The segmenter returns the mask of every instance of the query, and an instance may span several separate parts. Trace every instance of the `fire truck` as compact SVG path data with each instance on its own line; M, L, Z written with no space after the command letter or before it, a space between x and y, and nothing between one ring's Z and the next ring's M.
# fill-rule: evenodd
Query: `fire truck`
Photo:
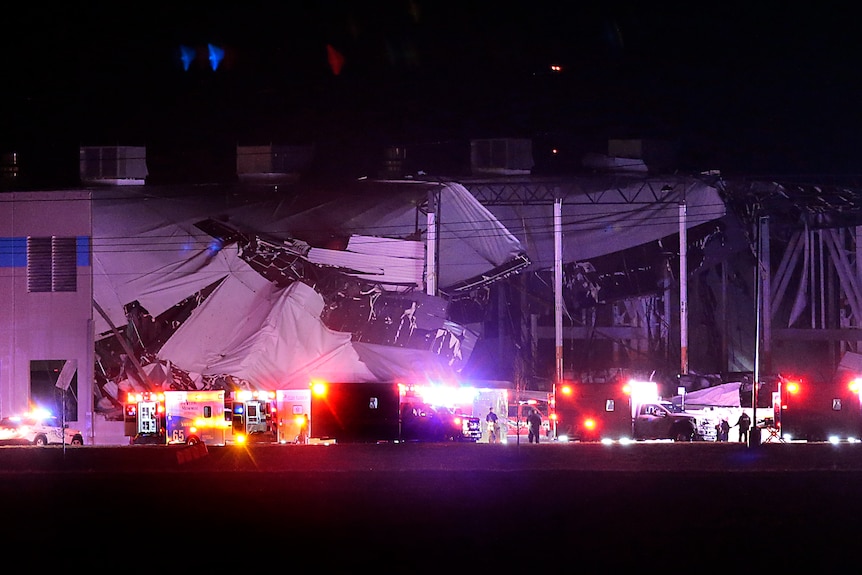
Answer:
M224 396L224 416L228 423L226 438L227 443L275 443L278 439L278 413L275 391L240 390L230 392Z
M224 414L224 391L171 391L156 392L132 392L128 394L124 406L124 429L132 444L182 444L193 445L201 442L213 445L224 444L227 425Z
M825 382L810 381L795 377L780 377L776 405L780 405L780 409L775 410L776 427L780 430L781 439L785 441L858 441L862 436L862 380L854 374L844 375L839 373L831 381Z
M506 421L507 425L506 432L508 442L517 441L521 439L526 439L528 432L528 417L534 410L540 413L542 420L542 426L541 435L548 439L554 439L556 417L553 394L545 392L517 390L507 390L507 396L508 400Z

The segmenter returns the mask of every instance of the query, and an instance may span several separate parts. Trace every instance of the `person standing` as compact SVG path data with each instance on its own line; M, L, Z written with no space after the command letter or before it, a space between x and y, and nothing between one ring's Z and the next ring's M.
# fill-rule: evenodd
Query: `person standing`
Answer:
M529 432L528 438L530 443L539 443L540 433L541 435L542 418L538 410L534 409L529 415L527 420Z
M719 425L719 442L727 442L729 439L729 432L731 427L726 417L722 419Z
M738 431L739 436L737 441L744 443L748 443L749 437L749 431L751 423L750 417L746 412L742 412L737 421L735 425L739 428Z
M309 419L307 414L303 414L302 418L300 420L300 427L299 432L296 438L295 443L304 445L308 443L309 423Z
M486 421L488 433L488 437L489 443L498 443L498 416L494 412L493 407L489 407L489 411L486 417Z

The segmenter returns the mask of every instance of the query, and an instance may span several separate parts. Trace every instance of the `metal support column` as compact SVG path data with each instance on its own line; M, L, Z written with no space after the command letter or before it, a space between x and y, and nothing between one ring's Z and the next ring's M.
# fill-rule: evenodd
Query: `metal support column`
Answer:
M679 280L680 284L680 374L688 374L688 314L687 291L687 212L685 192L685 185L684 183L679 206L679 230L680 276Z
M562 266L562 198L556 197L554 204L554 227L555 247L554 270L555 316L555 374L552 395L556 406L556 392L558 384L562 384L563 372L563 352L562 319L563 302L562 293L562 277L563 273ZM556 421L551 421L554 438L557 434Z

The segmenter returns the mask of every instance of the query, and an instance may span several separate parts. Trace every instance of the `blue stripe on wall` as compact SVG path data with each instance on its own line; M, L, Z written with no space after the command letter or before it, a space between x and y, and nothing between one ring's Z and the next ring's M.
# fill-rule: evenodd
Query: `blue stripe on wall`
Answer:
M78 236L76 239L76 258L77 266L82 267L90 266L90 237L84 236Z
M26 267L26 237L8 237L4 238L0 237L0 267Z
M0 268L9 267L26 267L27 263L27 237L0 237ZM90 250L91 238L87 236L78 236L76 239L76 265L80 267L87 267L91 265Z

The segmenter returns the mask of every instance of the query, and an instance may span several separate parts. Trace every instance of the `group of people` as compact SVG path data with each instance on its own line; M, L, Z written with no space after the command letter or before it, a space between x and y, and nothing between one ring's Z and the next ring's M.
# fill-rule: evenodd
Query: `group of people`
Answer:
M528 430L528 439L530 443L539 444L542 425L542 418L538 410L533 409L527 418ZM486 422L488 430L489 443L500 443L499 433L498 417L491 406L486 417Z
M738 441L741 443L748 443L749 431L751 424L751 420L747 413L743 412L739 417L736 423L731 427L728 420L725 416L716 426L717 436L716 441L721 442L725 442L729 441L729 433L732 427L739 427L738 428Z

